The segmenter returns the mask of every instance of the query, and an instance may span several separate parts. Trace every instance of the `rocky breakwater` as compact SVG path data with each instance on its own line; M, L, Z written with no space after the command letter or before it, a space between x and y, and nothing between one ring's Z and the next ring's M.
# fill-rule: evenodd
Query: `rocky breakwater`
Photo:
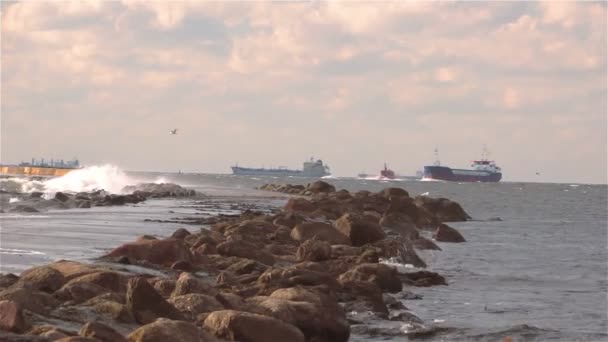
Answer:
M229 217L197 232L179 229L172 236L162 239L146 236L117 247L92 264L61 261L27 270L19 275L0 275L0 340L7 341L278 341L348 341L353 333L382 339L405 334L418 335L441 334L441 329L428 326L405 307L402 300L417 297L409 291L419 286L447 285L445 279L437 273L417 269L401 272L381 261L391 260L424 268L425 264L416 252L418 246L438 248L431 240L424 238L422 233L446 215L466 221L467 216L462 209L452 212L458 206L453 202L427 207L429 201L418 203L402 189L389 188L379 193L336 191L320 183L307 188L318 189L309 198L291 197L280 212L272 214L248 211L237 217Z
M6 212L17 213L33 213L53 209L88 208L102 206L111 206L131 204L136 204L144 201L149 198L184 197L194 196L196 194L194 190L184 188L176 184L168 183L144 183L133 186L128 186L122 189L121 194L112 194L102 190L87 192L72 193L66 192L57 192L50 197L42 192L35 192L28 194L21 194L16 197L19 200L11 203L3 204L3 208Z

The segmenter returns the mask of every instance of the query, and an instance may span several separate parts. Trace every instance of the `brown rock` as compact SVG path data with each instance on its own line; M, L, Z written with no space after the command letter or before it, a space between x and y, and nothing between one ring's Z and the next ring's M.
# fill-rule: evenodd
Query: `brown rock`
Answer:
M364 250L360 247L351 246L345 245L333 245L331 246L332 250L332 258L336 258L344 256L356 256L360 255L363 251Z
M421 236L420 236L415 240L414 241L414 247L420 250L441 250L441 248L436 245L433 241L425 238Z
M207 283L191 274L186 272L182 272L176 282L175 289L171 296L174 297L187 294L194 293L199 293L211 295L215 295L217 292L212 286L211 284Z
M18 288L10 288L0 292L0 300L7 300L15 302L22 308L40 314L46 314L52 309L58 306L59 302L50 295L44 292L37 291L27 288Z
M230 310L214 311L207 316L203 323L203 327L212 334L218 337L233 341L263 342L276 341L305 342L304 336L300 330L294 326L272 317L256 314Z
M79 336L69 336L54 341L57 342L100 342L102 341L96 338L87 337Z
M143 260L155 264L169 266L177 261L184 260L191 260L190 252L183 240L170 238L171 239L159 240L141 239L135 242L125 244L116 248L106 255L108 257L120 257L125 256L132 260Z
M102 287L110 291L122 293L126 290L126 286L128 279L126 275L118 272L110 271L96 271L98 272L89 273L70 280L67 284L85 283L94 284Z
M194 269L194 266L189 261L181 260L172 264L170 268L174 270L190 271Z
M351 214L345 214L335 222L336 229L343 234L350 238L350 240L353 246L361 246L368 243L372 243L384 239L385 234L377 223L371 220L368 220L364 217Z
M297 259L300 261L320 261L330 259L332 250L330 244L325 241L317 240L314 238L306 241L299 246L296 253Z
M381 227L391 230L406 238L414 240L419 237L419 232L415 225L410 217L402 213L391 212L386 214L381 218L379 223Z
M85 306L90 306L96 313L100 315L122 323L131 324L135 323L135 319L132 312L128 309L126 305L112 300L108 300L104 299L100 296L91 299L84 303Z
M179 239L184 239L191 234L189 231L184 228L178 228L171 236L172 238Z
M201 294L189 294L170 298L167 301L180 311L184 316L190 320L194 320L200 313L210 312L224 309L224 306L212 296Z
M81 303L93 298L102 294L107 293L108 289L105 288L93 283L81 282L74 283L70 283L66 284L52 295L57 299L63 301L72 301L75 303Z
M339 287L339 285L335 278L329 274L321 271L317 271L301 268L298 264L284 268L271 268L266 271L258 278L257 283L269 294L275 290L281 288L298 286L296 285L309 286L324 285L331 289L335 289Z
M250 298L246 301L250 304L249 308L254 312L273 317L295 326L301 330L307 340L320 341L347 341L350 334L350 328L344 313L335 301L323 306L308 302L298 301L294 301L273 297L258 296Z
M329 193L334 192L336 191L334 186L326 182L320 180L312 183L308 185L307 190L311 192L312 193Z
M52 293L60 288L64 285L66 281L64 276L58 271L53 268L46 266L40 266L24 271L21 275L19 280L15 286L26 286L35 290Z
M153 286L156 291L164 297L166 298L170 297L176 286L176 280L172 279L160 279L155 281Z
M132 313L138 323L145 324L152 322L157 318L162 317L177 320L184 320L183 316L175 307L170 304L142 277L137 277L129 279L126 296L126 306Z
M255 271L263 272L269 267L255 260L247 259L241 259L227 268L226 270L237 275L249 274Z
M365 264L360 264L355 266L350 270L340 275L339 280L340 282L355 281L362 281L373 282L382 290L390 292L398 292L402 290L402 283L397 274L397 270L395 268L382 264L376 264L369 263Z
M425 208L435 216L439 222L451 222L466 221L471 218L458 203L445 198L433 198L426 196L418 196L414 199L417 206Z
M391 197L409 197L409 193L405 190L401 188L398 188L393 187L389 188L386 188L381 191L380 190L380 195L388 199Z
M416 272L411 272L403 274L399 274L399 276L403 282L409 285L417 286L422 287L428 287L438 285L448 285L444 277L434 272L426 271L418 271Z
M77 262L64 260L61 260L56 262L46 265L60 272L64 276L66 281L91 273L101 271L96 268L89 265Z
M8 274L1 274L0 277L0 290L7 288L11 286L16 283L19 279L19 277L11 273L6 273Z
M244 311L243 309L246 305L245 301L239 296L233 293L221 292L223 293L218 293L214 298L227 309L233 310Z
M298 197L293 197L289 199L284 207L286 213L292 212L296 213L301 212L305 213L314 211L316 209L314 205L308 200L304 198Z
M217 246L217 250L219 254L226 256L234 256L249 259L255 260L267 265L272 266L275 262L274 257L270 254L261 249L254 244L247 241L241 240L231 240L222 243Z
M159 319L154 322L143 326L135 330L128 335L128 340L132 342L211 342L217 340L191 323L166 319Z
M97 322L88 322L84 325L83 325L79 332L80 336L94 338L100 341L105 342L126 342L127 340L123 335L119 333L111 327L101 323Z
M445 242L464 242L466 241L459 231L445 224L440 224L437 228L433 234L433 238L438 241Z
M303 217L292 212L288 212L286 213L282 213L277 215L273 222L274 226L285 226L291 229L296 225L304 221Z
M295 240L302 242L316 237L317 240L325 241L332 245L336 244L341 245L350 245L351 242L347 236L339 231L329 224L321 222L303 222L294 227L291 232L291 237Z
M373 282L342 279L340 281L342 287L338 295L339 295L340 302L346 302L345 310L360 312L371 311L376 313L383 317L388 317L389 312L384 302L381 289Z
M8 300L2 300L0 303L0 330L8 331L16 333L23 333L27 329L29 325L24 316L23 311L21 307L18 303Z

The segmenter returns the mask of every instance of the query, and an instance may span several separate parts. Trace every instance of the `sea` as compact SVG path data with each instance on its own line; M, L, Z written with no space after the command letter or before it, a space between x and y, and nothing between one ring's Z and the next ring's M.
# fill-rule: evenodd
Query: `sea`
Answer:
M503 336L514 336L513 341L608 341L608 238L607 185L503 182L497 183L458 183L328 177L323 180L335 185L337 189L378 191L386 187L403 187L413 196L445 197L460 203L473 220L449 224L463 233L467 243L438 243L442 251L419 251L429 269L446 277L448 285L425 288L406 288L423 299L403 301L407 308L429 325L446 329L444 333L426 337L424 341L503 341ZM154 199L136 205L82 209L54 210L38 213L0 213L0 273L17 273L27 268L61 259L90 261L122 243L144 234L167 236L181 226L194 232L202 227L182 219L237 212L243 205L264 210L282 207L288 196L256 190L260 186L267 183L307 184L315 179L207 174L188 174L124 172L112 165L87 169L69 179L39 180L24 178L0 178L0 206L19 200L14 192L41 190L46 192L91 190L96 188L117 189L140 182L172 182L205 194L202 199ZM408 335L370 336L353 334L352 341L371 341L380 340L405 341L418 339Z

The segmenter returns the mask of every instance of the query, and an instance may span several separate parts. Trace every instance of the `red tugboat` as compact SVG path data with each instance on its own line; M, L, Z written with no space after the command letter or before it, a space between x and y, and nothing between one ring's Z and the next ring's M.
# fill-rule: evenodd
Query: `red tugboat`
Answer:
M381 178L391 179L395 179L395 173L394 171L387 168L387 164L385 162L384 167L384 169L380 171L380 174Z

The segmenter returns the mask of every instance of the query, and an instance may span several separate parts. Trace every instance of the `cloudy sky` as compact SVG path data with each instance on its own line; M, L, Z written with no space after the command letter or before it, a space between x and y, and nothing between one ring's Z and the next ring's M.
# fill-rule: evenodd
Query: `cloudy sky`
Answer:
M377 172L385 161L398 173L411 174L434 160L433 151L437 146L443 164L462 168L479 155L485 143L503 169L506 181L584 182L607 183L607 103L606 2L375 2L316 2L267 3L111 1L93 2L19 2L2 2L2 56L1 161L9 164L34 157L70 158L77 155L85 164L113 163L127 170L183 171L229 173L229 165L300 167L303 160L311 156L324 159L338 176ZM179 136L168 135L171 128L179 128Z

